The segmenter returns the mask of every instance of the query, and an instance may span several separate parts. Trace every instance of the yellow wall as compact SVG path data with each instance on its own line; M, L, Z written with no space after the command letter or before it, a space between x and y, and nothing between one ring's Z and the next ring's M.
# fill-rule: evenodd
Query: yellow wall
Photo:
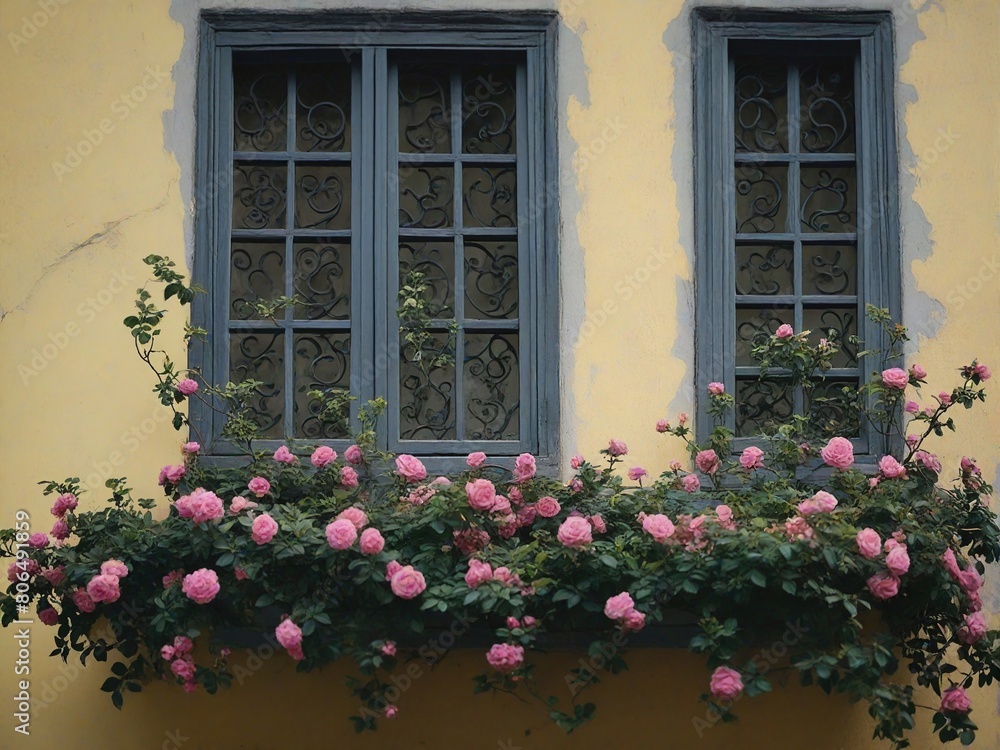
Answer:
M162 419L120 321L128 313L134 289L145 277L140 258L151 252L189 258L195 0L116 2L89 0L2 0L0 9L0 311L0 426L0 525L26 507L42 530L52 523L35 481L73 474L98 479L127 472L142 494L154 493L156 470L175 455L180 438ZM564 456L595 452L611 435L627 438L637 463L660 468L681 452L651 431L656 416L693 410L690 71L687 57L689 5L676 0L565 0L559 64L562 194ZM44 626L33 627L32 691L37 702L30 740L13 735L9 710L0 724L0 748L275 748L327 746L461 748L759 747L831 749L873 747L865 711L792 686L740 705L741 722L697 733L693 719L706 715L697 698L708 678L699 660L683 651L633 652L629 674L607 680L592 693L600 708L597 720L567 739L539 711L509 698L471 697L469 678L483 667L481 653L456 650L433 672L427 668L400 700L402 716L376 735L356 737L344 717L354 711L339 668L300 678L284 655L264 662L242 686L212 698L153 686L118 713L96 688L105 677L100 669L62 668L44 656L50 648ZM952 365L978 356L1000 372L1000 250L998 244L1000 36L1000 4L978 0L855 3L896 10L905 322L925 332L913 342L914 357L931 373L932 392L952 385ZM1000 460L1000 400L992 396L987 406L961 416L959 434L948 439L941 459L953 466L961 454L974 454L992 477ZM973 692L980 747L1000 747L997 689ZM0 636L0 695L14 694L12 637ZM561 677L576 659L564 653L545 660L543 673L561 696ZM101 142L67 169L56 168L88 133ZM995 627L1000 575L988 578L987 606ZM433 7L493 8L496 2L441 0ZM936 748L924 716L913 746ZM274 6L329 7L338 3L304 0ZM519 1L506 7L556 7ZM179 345L179 319L169 329Z

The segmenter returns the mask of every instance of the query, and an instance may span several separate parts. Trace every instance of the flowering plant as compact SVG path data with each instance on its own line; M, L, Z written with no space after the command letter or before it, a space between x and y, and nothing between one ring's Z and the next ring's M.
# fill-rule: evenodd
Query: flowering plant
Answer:
M141 358L156 372L158 397L175 410L175 427L185 426L184 400L208 396L228 405L228 434L247 446L243 465L225 468L201 459L198 441L184 443L181 462L164 467L159 477L169 508L133 496L124 478L108 480L108 506L83 508L79 479L42 482L56 520L50 534L0 531L0 551L14 558L0 609L5 627L34 605L39 620L54 627L55 655L113 662L103 688L117 705L156 675L191 691L214 691L232 681L227 648L209 632L270 622L266 631L305 671L349 655L359 668L350 684L365 706L353 719L359 731L398 714L388 681L398 661L396 640L418 637L434 622L478 623L496 634L473 689L521 693L540 701L555 722L570 732L592 716L596 706L579 701L584 688L625 668L625 648L635 633L662 622L670 611L690 612L699 630L689 643L711 670L703 697L723 721L731 721L733 701L769 691L772 666L753 654L761 642L794 627L786 668L797 672L802 682L867 701L877 735L904 747L918 708L928 708L942 741L975 738L967 689L1000 676L1000 632L987 630L980 593L985 565L1000 556L997 520L985 501L992 490L972 459L963 459L955 482L938 484L944 468L924 443L955 426L949 411L983 400L989 369L976 361L962 369L959 385L923 409L906 398L926 382L923 368L885 368L859 398L873 398L884 430L915 430L895 455L884 455L867 474L856 465L852 441L794 419L734 457L730 432L718 426L704 445L693 441L685 414L655 429L683 442L695 469L676 461L656 478L639 465L620 473L629 451L625 441L612 438L597 461L575 455L568 483L539 475L529 453L506 466L479 452L468 455L466 472L433 478L418 457L379 453L374 429L386 403L378 399L360 408L361 431L342 456L328 446L283 446L271 455L254 449L256 426L245 402L258 384L251 382L214 387L175 367L154 345L163 313L141 289L137 315L126 319ZM572 705L538 694L530 655L543 632L589 632L591 663L566 674ZM830 341L815 348L789 328L760 343L760 353L771 365L799 367L803 379L830 358ZM195 294L167 259L150 256L155 275L183 305ZM936 706L918 706L914 686L891 678L903 666L941 698ZM710 384L711 412L719 417L733 404L722 383ZM329 419L343 419L344 394L325 394Z

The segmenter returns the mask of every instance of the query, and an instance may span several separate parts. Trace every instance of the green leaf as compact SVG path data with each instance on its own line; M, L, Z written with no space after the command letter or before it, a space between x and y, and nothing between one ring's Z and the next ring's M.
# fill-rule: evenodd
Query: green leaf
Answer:
M751 582L760 587L764 589L767 585L767 580L765 575L760 570L756 570L756 569L751 571L749 575Z
M618 562L615 558L608 554L601 554L599 560L606 566L613 569L618 567Z

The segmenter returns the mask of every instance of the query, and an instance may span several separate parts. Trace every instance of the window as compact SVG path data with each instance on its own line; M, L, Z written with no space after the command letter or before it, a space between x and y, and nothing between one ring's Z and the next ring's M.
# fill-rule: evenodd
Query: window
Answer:
M728 424L737 437L733 446L742 450L750 437L796 412L836 418L842 389L856 390L869 376L850 337L857 336L868 350L884 348L883 332L863 315L867 303L885 308L898 318L900 282L896 198L891 20L888 13L837 14L753 13L707 10L698 12L694 19L697 266L697 380L700 395L710 381L722 381L737 402ZM838 342L841 349L830 371L808 392L781 385L780 378L761 383L749 351L757 338L774 332L783 323ZM882 438L867 425L858 425L853 436L859 453L875 452ZM712 426L705 397L700 397L698 433L703 438Z
M348 445L350 430L320 419L315 391L351 393L350 419L356 427L358 404L382 396L389 404L382 431L383 449L439 458L442 470L476 449L497 457L531 451L545 464L555 459L557 291L554 201L555 172L552 97L553 24L548 14L507 14L493 18L459 14L449 18L410 16L304 21L252 16L205 16L201 60L199 218L195 276L215 297L194 311L210 334L208 345L195 346L191 356L210 382L260 380L253 408L267 444ZM206 409L193 416L200 433L211 435L211 454L239 453L222 435L222 418ZM294 297L298 301L266 316L254 306L261 301Z

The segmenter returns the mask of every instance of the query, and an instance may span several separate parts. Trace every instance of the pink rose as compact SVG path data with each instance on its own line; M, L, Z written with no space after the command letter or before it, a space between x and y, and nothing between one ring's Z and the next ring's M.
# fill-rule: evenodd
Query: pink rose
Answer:
M340 484L346 489L350 489L357 488L359 484L359 476L355 469L349 466L341 467L340 474Z
M960 686L955 686L945 690L942 694L941 706L939 710L943 713L957 713L964 714L969 712L971 707L971 702L964 689Z
M898 544L889 550L886 556L886 565L890 572L898 576L900 576L908 572L910 565L910 560L908 554L906 545Z
M513 474L514 481L520 483L527 481L534 477L536 473L536 460L530 453L522 453L516 458Z
M537 502L535 508L538 515L544 518L551 518L555 516L561 511L561 507L558 501L554 498L550 496L542 496Z
M53 607L46 607L46 608L38 610L38 616L42 623L51 626L58 624L58 613Z
M785 526L786 532L790 538L801 541L810 539L814 536L814 531L805 518L800 515L786 521Z
M609 440L609 446L607 450L608 454L615 457L619 457L628 454L628 448L624 441L613 439Z
M604 609L604 613L609 619L616 620L621 620L633 610L635 606L632 598L626 591L607 599Z
M406 454L397 455L395 462L397 469L397 473L408 482L419 482L427 477L427 472L422 462L414 456Z
M976 569L971 564L968 569L960 572L958 576L958 582L960 586L965 592L970 594L978 591L982 585L982 578Z
M186 473L186 468L182 465L169 465L163 467L160 472L158 480L158 484L162 486L168 484L176 486L182 480Z
M887 387L901 390L907 387L909 380L909 376L905 371L899 368L890 368L882 371L881 375L883 384Z
M360 464L364 461L362 452L359 446L355 445L350 445L345 451L344 458L350 463L356 465Z
M987 633L987 626L985 618L982 612L975 612L970 614L966 614L964 618L966 624L958 630L956 634L959 640L964 643L970 645L979 641Z
M750 446L743 450L739 460L740 464L744 469L749 470L759 469L763 467L762 459L764 455L764 451L755 446Z
M279 526L277 522L267 513L263 513L255 518L252 524L252 539L259 545L263 545L270 542L278 532Z
M715 451L711 449L709 449L698 452L695 459L695 463L698 469L704 473L711 475L717 472L720 467L721 462Z
M991 375L991 370L986 364L977 363L973 368L973 374L983 381L990 379Z
M207 491L202 488L198 488L190 494L190 507L192 514L192 521L196 523L200 523L218 519L222 517L225 513L224 505L222 501L215 493Z
M685 491L689 493L696 493L700 488L700 480L695 474L688 474L682 478L681 482Z
M392 640L387 640L381 645L380 649L383 654L387 656L395 656L397 652L396 644Z
M516 516L517 524L522 527L526 527L532 525L536 519L537 511L537 506L527 506L527 505L518 509Z
M585 458L581 455L576 455L571 459L570 464L574 470L578 470L585 462Z
M469 559L469 568L465 575L464 579L469 588L476 588L482 584L493 580L493 570L489 564L476 559Z
M661 434L670 431L670 426L668 420L664 419L659 419L656 423L656 431Z
M930 471L939 474L941 473L943 467L938 459L935 455L923 450L918 450L913 454L913 459L918 462Z
M182 444L182 453L189 455L194 455L199 453L201 447L199 443L194 441L190 441Z
M291 453L287 446L280 446L273 455L273 459L277 462L292 465L298 463L298 459L295 455Z
M878 465L881 472L886 478L892 479L901 477L905 479L906 475L905 467L901 464L892 456L887 455L880 459Z
M49 543L48 535L43 532L35 532L29 536L27 543L29 547L36 549L44 549Z
M171 671L174 675L187 681L193 678L195 671L193 664L186 659L174 659L171 664Z
M337 459L337 453L333 449L327 446L319 446L313 452L310 459L312 465L318 469L322 469Z
M436 494L436 490L430 485L422 485L411 490L404 500L414 505L421 505L425 504Z
M647 615L637 610L632 610L623 618L622 625L624 630L630 632L637 632L643 629Z
M585 518L580 516L572 516L564 521L560 526L557 533L557 538L564 546L574 548L582 548L592 542L592 531L591 526Z
M919 404L916 401L908 400L904 406L904 411L910 414L917 414L920 410Z
M410 565L406 565L399 568L392 576L390 580L390 585L394 594L403 599L413 599L426 589L426 583L423 574Z
M506 674L512 673L522 665L524 657L524 651L523 647L519 645L503 644L494 644L487 653L486 658L489 664L499 672Z
M583 488L583 483L577 478L573 478L567 485L573 494L580 492Z
M177 657L182 657L191 653L193 649L193 641L188 636L176 636L173 643L173 647Z
M81 588L76 590L71 597L74 604L80 612L87 613L93 613L96 607L95 602L86 589Z
M879 556L882 550L882 541L878 533L874 529L866 528L859 531L856 537L856 543L860 553L865 559L873 559Z
M721 395L725 393L725 387L723 383L715 381L708 383L707 389L710 394L715 396Z
M735 529L735 523L733 520L733 510L727 505L721 504L715 508L716 515L719 523L722 527L732 530Z
M280 645L286 650L293 659L300 661L304 659L304 654L302 648L303 635L300 627L289 618L283 620L277 627L275 631L275 636Z
M123 578L128 576L129 570L127 565L116 559L111 559L102 563L100 570L101 574L115 576L119 578Z
M60 495L55 502L51 510L52 515L61 518L67 512L73 510L79 505L76 496L72 493L65 493Z
M648 472L644 468L636 466L638 467L632 467L628 470L627 474L629 479L633 481L640 481L643 477L648 476Z
M493 507L496 497L496 491L492 482L486 479L476 479L466 484L466 489L468 504L474 509L480 511L488 511Z
M595 514L587 517L588 522L590 523L596 533L600 533L601 534L606 533L607 529L606 524L601 514Z
M393 719L398 715L399 709L395 704L387 704L384 710L384 714L387 719Z
M65 567L61 565L54 568L47 568L42 570L41 574L49 583L53 587L58 587L66 580Z
M681 426L685 425L689 419L689 415L685 412L681 412L678 417L678 421Z
M167 589L183 580L184 575L183 570L177 569L167 574L162 577L162 584L164 589Z
M882 571L870 577L867 581L867 585L870 591L876 599L883 600L889 599L897 595L899 590L899 579L891 573L886 571Z
M791 325L787 324L781 324L777 329L774 335L780 339L785 339L790 338L794 335L794 331Z
M648 534L653 537L655 541L662 544L666 542L675 532L675 527L671 520L665 515L661 514L655 514L651 515L647 515L642 521L643 530Z
M106 602L110 603L116 601L120 598L119 577L112 575L95 575L88 583L86 589L91 599L96 603Z
M469 467L474 469L483 465L487 458L486 453L479 451L470 453L467 457L466 462Z
M220 591L220 586L218 576L214 570L203 568L185 576L182 585L182 591L189 598L199 604L206 604L211 602Z
M337 550L345 550L352 546L358 535L356 526L350 520L344 519L334 521L327 525L325 532L326 537L330 547Z
M717 700L731 701L739 697L744 688L740 673L733 668L719 666L713 673L710 680L710 691L713 697Z
M830 439L826 446L821 449L820 454L823 460L826 464L839 469L846 469L854 463L854 455L853 446L850 440L846 438L837 436Z
M488 533L480 529L470 529L456 530L453 533L453 537L456 547L465 554L470 555L476 551L483 548L489 544L490 538Z
M259 507L256 502L250 501L242 497L235 497L231 502L229 511L231 515L235 515L245 509L251 509Z
M498 582L507 587L515 585L520 585L521 582L519 576L511 571L505 566L497 567L493 572L493 580Z
M241 581L244 580L248 580L250 576L248 574L244 568L235 565L233 572L234 578Z
M359 532L368 524L369 520L365 512L359 508L352 506L342 511L336 516L336 520L346 519L352 523Z
M912 434L914 435L906 435L905 441L909 447L913 448L919 443L921 439L919 435Z
M799 503L797 508L800 515L805 516L820 513L826 513L830 512L836 508L838 504L837 499L830 493L820 490L810 498Z
M248 483L248 489L258 498L263 496L269 493L271 485L267 479L262 477L253 477Z
M383 536L378 529L372 528L368 528L361 532L360 541L360 549L362 554L371 556L378 554L384 549L385 543Z
M927 372L920 364L914 364L910 366L908 372L909 376L915 380L924 380L927 376Z
M195 393L198 389L198 384L195 380L188 378L180 380L177 384L177 390L185 396L189 396Z

